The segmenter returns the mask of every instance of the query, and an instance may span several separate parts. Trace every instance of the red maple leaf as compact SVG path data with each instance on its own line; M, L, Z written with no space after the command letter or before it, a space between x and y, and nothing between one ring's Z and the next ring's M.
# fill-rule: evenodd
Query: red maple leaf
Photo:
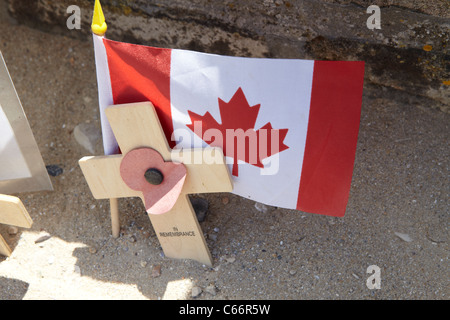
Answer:
M192 124L186 126L211 146L222 148L225 155L234 159L232 173L234 176L238 176L238 160L244 161L252 165L263 168L262 160L277 153L290 148L283 143L283 141L289 129L273 129L271 123L269 122L255 132L254 128L260 108L260 104L252 106L249 105L242 89L239 88L227 104L219 98L218 101L222 123L220 124L207 112L201 116L189 110L188 111ZM199 129L198 121L201 124Z

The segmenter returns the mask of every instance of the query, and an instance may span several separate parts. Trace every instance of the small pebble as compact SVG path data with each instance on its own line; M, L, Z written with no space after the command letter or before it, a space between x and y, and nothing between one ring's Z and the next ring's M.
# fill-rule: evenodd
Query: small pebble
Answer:
M213 241L217 241L217 235L215 234L209 234L208 236L208 240L209 239Z
M19 230L17 227L13 226L9 226L8 229L8 234L12 236L17 234Z
M46 168L49 175L54 176L58 176L62 174L63 173L63 169L57 165L47 165Z
M91 254L95 254L97 252L96 248L92 247L89 247L89 251Z
M217 287L216 289L215 285L211 284L209 285L205 288L205 292L206 292L214 296L217 294Z
M81 123L74 128L73 134L75 139L78 143L80 145L87 151L92 154L96 153L96 147L99 141L101 141L101 130L93 124L87 123Z
M226 259L228 263L233 263L237 260L236 259L235 257L231 257Z
M196 214L197 218L199 222L203 222L205 220L209 205L208 201L206 199L200 198L191 198L191 203L194 210Z
M142 268L145 268L147 265L147 261L141 261L140 264Z
M192 288L191 293L191 297L194 298L198 297L202 292L202 289L199 287L196 286Z
M51 235L47 234L45 235L44 235L35 240L35 244L37 244L45 241L51 238Z
M154 265L152 269L152 275L151 273L152 278L155 278L161 276L161 265Z
M400 232L395 232L396 237L397 236L404 241L408 242L412 242L413 241L411 237L407 234L399 233Z
M74 273L80 276L81 276L81 270L79 266L75 265L74 268Z
M260 212L267 213L268 211L268 207L265 205L261 203L257 202L255 204L255 208Z
M128 241L131 243L135 243L137 240L135 236L133 235L132 235L128 237Z
M229 202L229 198L227 197L223 197L222 199L222 203L225 205L227 205Z
M294 275L298 272L295 270L290 270L289 273L290 275Z

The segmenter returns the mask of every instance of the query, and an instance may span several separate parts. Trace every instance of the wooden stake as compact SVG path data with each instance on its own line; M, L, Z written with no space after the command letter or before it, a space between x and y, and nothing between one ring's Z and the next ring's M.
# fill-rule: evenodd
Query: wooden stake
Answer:
M18 227L29 228L32 226L32 220L23 204L19 198L13 196L5 195L0 194L0 224L5 224ZM11 256L11 250L5 240L0 236L0 255Z
M110 208L111 218L112 232L112 236L117 239L120 235L120 225L119 216L118 199L116 198L110 198Z
M0 234L0 255L6 256L8 257L10 256L12 252L10 248L2 236Z

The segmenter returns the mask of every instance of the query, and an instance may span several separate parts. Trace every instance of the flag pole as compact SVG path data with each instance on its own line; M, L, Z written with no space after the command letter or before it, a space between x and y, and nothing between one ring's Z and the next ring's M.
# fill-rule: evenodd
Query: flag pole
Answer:
M94 34L100 36L104 36L107 30L107 26L101 6L100 2L99 0L95 0L94 10L91 28ZM111 227L112 225L112 235L114 238L118 238L120 234L119 210L118 203L118 198L111 198L110 201Z

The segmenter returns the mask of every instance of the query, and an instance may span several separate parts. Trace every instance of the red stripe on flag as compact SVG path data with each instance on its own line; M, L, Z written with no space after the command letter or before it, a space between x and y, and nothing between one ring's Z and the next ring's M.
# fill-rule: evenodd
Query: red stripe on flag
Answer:
M173 126L171 114L170 97L170 77L171 49L164 49L118 42L104 39L104 44L106 49L114 104L119 104L149 101L153 103L166 136L170 147L174 147L175 143L171 139L171 135L173 131Z
M314 68L308 128L297 205L297 210L334 216L344 216L348 200L352 177L360 119L364 72L364 62L315 61Z

